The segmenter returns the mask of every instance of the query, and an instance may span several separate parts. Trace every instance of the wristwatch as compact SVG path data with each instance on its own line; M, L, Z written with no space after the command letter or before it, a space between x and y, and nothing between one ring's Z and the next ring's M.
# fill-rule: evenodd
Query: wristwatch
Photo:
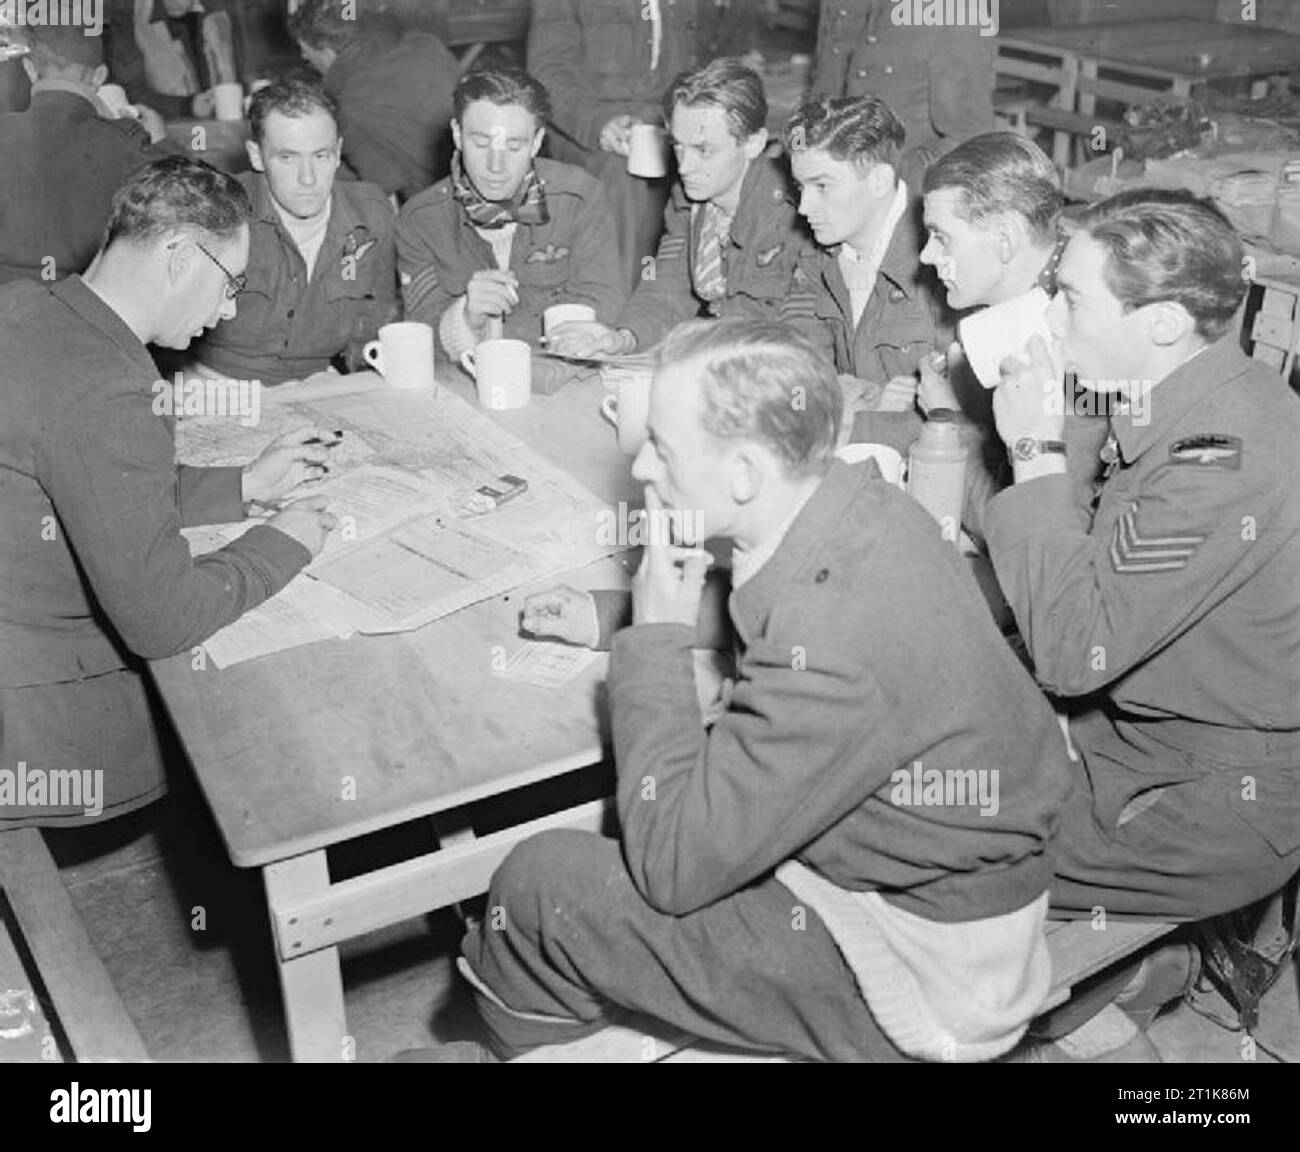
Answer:
M1065 455L1067 450L1065 442L1054 440L1042 440L1026 435L1017 439L1012 446L1012 454L1015 461L1022 462L1034 461L1040 454L1051 453Z

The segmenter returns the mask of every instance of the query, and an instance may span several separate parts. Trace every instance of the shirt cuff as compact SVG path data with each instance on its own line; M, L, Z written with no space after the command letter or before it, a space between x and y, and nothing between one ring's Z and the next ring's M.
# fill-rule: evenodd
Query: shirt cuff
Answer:
M449 357L454 361L459 362L462 356L476 347L478 340L468 322L466 314L466 298L460 295L443 312L439 322L439 338Z

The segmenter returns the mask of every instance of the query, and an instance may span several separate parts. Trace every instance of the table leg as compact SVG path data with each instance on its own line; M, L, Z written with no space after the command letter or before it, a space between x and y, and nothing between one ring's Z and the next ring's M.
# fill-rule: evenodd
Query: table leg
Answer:
M339 1062L353 1058L347 1033L338 947L324 947L299 957L284 958L284 948L277 946L277 960L292 1058L296 1062ZM284 904L326 895L330 886L325 850L264 866L263 875L273 932L277 932L277 910Z
M465 810L453 809L431 816L431 820L440 850L473 842L477 836ZM469 919L462 903L458 901L451 906L462 923L469 924Z

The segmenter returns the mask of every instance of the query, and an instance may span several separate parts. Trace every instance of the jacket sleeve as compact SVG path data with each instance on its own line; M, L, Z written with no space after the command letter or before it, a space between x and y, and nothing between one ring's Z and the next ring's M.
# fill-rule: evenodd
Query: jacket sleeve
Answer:
M730 574L713 570L708 573L702 594L699 617L692 647L720 651L733 651L736 644L728 608L728 599L731 589ZM616 633L632 624L633 615L632 594L627 590L594 590L590 593L595 603L599 632L599 639L594 647L598 650L610 650Z
M807 339L831 362L835 363L835 334L832 322L817 313L821 294L824 290L797 259L791 269L790 285L778 310L778 320L792 327ZM846 372L846 367L836 364L837 371Z
M246 519L242 491L243 467L205 467L178 465L176 469L177 485L177 501L183 528L201 525L234 523Z
M410 195L419 190L407 187L412 178L407 166L396 152L387 145L382 135L375 134L373 121L385 119L391 115L391 110L367 97L353 86L339 103L339 128L343 142L344 158L349 168L362 180L379 186L385 194ZM376 98L382 97L382 93L375 93Z
M1277 528L1286 500L1273 478L1285 472L1260 460L1248 471L1172 462L1158 464L1124 508L1104 502L1091 532L1069 475L1046 476L1015 485L992 499L986 513L987 538L995 570L1035 664L1037 677L1047 688L1063 695L1084 695L1113 682L1196 624L1207 612L1242 587L1286 534Z
M399 214L396 230L396 257L406 320L427 323L437 329L443 314L450 303L465 290L463 284L454 291L442 282L440 261L436 249L436 230L433 225L437 209L435 205L420 204L414 201L407 204Z
M689 264L690 256L689 234L692 223L690 208L670 197L665 213L665 231L659 242L650 278L644 278L632 293L615 327L630 329L637 336L637 349L643 351L657 344L673 326L695 316L699 310L699 300L694 293Z
M836 99L844 94L846 72L850 45L841 45L841 52L832 52L832 29L834 25L834 8L844 0L822 0L818 17L818 35L814 59L814 69L809 92L809 97L826 96Z
M948 148L972 136L994 130L996 126L992 97L995 74L995 38L978 36L972 28L970 36L941 36L934 39L935 55L929 60L931 122L935 132L945 143L927 158L931 161Z
M593 180L576 223L572 244L571 266L578 272L565 286L565 299L593 306L601 323L611 324L618 318L624 307L628 293L625 273L621 265L613 215L602 185Z
M745 674L737 679L728 709L705 733L694 688L690 630L671 623L626 628L615 638L609 681L619 812L625 860L636 887L652 906L667 914L684 915L730 895L793 856L882 786L916 741L887 717L902 711L885 699L881 685L832 645L809 643L806 667L797 667L789 649L759 639L747 649ZM863 772L864 762L879 768Z
M100 605L129 650L146 659L164 658L197 645L248 610L276 593L311 559L308 550L286 534L259 524L235 542L209 555L193 560L182 536L173 441L165 421L153 413L147 397L126 382L98 405L68 404L51 420L41 443L38 474Z
M527 70L544 84L551 98L554 126L587 149L598 150L600 130L609 119L621 113L630 113L644 118L655 110L639 100L612 102L600 98L590 78L584 51L584 36L579 0L545 0L533 4L527 46Z

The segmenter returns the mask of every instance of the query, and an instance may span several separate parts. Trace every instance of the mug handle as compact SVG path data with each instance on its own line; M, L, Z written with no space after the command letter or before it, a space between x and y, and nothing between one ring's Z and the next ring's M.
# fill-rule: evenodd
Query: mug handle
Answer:
M618 427L618 405L617 396L613 395L606 395L601 402L600 409L603 416L616 428Z
M474 350L465 351L460 358L459 363L469 374L473 378L477 379Z
M368 365L383 376L381 345L379 340L371 340L365 344L362 352L363 358Z

